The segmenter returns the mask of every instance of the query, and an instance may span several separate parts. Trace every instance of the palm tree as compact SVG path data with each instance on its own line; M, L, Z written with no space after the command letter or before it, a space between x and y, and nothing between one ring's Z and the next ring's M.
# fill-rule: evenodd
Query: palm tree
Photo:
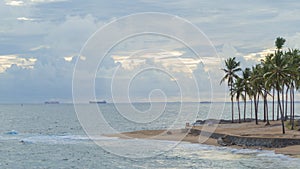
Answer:
M264 106L264 120L268 126L269 122L268 105L268 96L273 89L273 110L272 108L273 121L275 115L274 111L275 99L275 92L277 95L277 120L279 120L279 113L281 117L282 133L285 134L285 130L284 121L287 117L288 107L288 99L290 99L290 122L293 130L294 126L294 120L295 112L294 103L295 91L300 89L300 50L296 49L289 49L288 52L283 53L282 49L286 41L283 37L278 37L275 42L276 50L274 54L268 54L262 62L252 67L252 71L247 67L242 73L242 78L239 78L237 74L240 70L240 62L235 61L235 57L227 59L225 62L226 68L222 70L227 74L222 78L221 83L227 79L231 98L232 118L232 122L234 122L234 106L233 99L236 95L239 117L239 122L241 122L240 107L240 98L242 95L244 102L244 122L246 119L246 110L247 94L251 102L251 119L252 117L252 100L254 101L255 117L256 124L258 124L258 109L260 96L263 96Z
M263 82L261 76L261 64L255 65L257 66L252 67L252 71L251 82L251 86L253 94L254 105L255 113L255 119L257 125L258 123L258 114L259 98L261 94L262 96L262 86Z
M246 110L247 94L250 97L251 94L249 93L251 92L250 83L249 79L250 79L251 72L250 68L246 68L243 72L242 83L244 94L244 100L243 98L244 102L244 123L246 120Z
M279 53L285 43L287 41L285 39L281 37L277 37L275 41L275 45L277 49L277 50Z
M275 52L275 56L276 54L282 56L283 56L283 54L281 50L286 41L283 37L277 37L275 41L275 45L277 49L277 52ZM281 86L283 87L282 92L282 112L284 109L284 84Z
M273 60L274 55L273 54L270 54L266 55L264 60L262 60L262 64L265 70L264 72L267 73L269 71L270 71L271 64ZM272 98L272 119L274 122L275 118L275 89L273 84L269 84L272 86L265 86L267 87L274 92L273 93L271 96Z
M246 99L244 99L243 90L244 92L243 88L244 90L243 85L243 79L242 79L238 77L236 80L236 81L233 86L232 93L233 91L232 95L236 95L236 99L238 104L238 111L239 123L241 123L241 119L240 106L240 97L241 95L244 100Z
M268 54L265 58L261 63L263 67L262 68L262 80L264 81L262 87L263 87L263 91L264 107L264 122L267 122L266 125L270 125L269 119L268 108L268 103L267 99L270 94L271 89L273 89L273 93L272 97L273 101L272 103L273 103L272 115L273 119L274 122L274 92L273 83L266 83L266 79L264 77L265 74L271 71L271 69L272 59L274 55L272 54Z
M286 80L289 78L288 71L287 59L284 59L282 52L280 50L283 45L285 41L285 39L281 38L277 38L275 43L278 50L276 51L270 66L270 71L265 74L264 76L266 79L267 86L268 85L275 85L275 89L277 90L277 99L280 112L281 116L282 129L282 133L285 134L284 121L284 116L283 109L280 99L280 94L281 92L283 96L284 94L284 87L286 83ZM285 102L283 101L282 101L283 104Z
M265 65L262 63L263 66L260 73L261 79L262 85L261 83L262 89L262 94L264 102L264 122L266 122L266 125L270 125L268 111L268 103L267 98L271 89L271 86L266 83L265 84L265 79L263 78L264 74L270 71L269 69L269 65Z
M238 78L237 72L241 71L240 64L240 62L237 62L235 57L232 58L227 58L229 59L225 60L225 64L226 68L222 69L225 73L225 75L221 80L220 84L226 80L227 79L228 84L230 92L231 98L232 120L232 124L234 121L234 108L233 97L235 96L231 95L234 93L232 92L234 80Z
M299 78L299 72L300 64L299 66L300 60L300 51L297 49L289 49L288 52L285 53L285 55L288 60L288 66L290 71L290 75L288 85L289 90L290 88L290 123L292 124L292 128L290 129L294 129L294 92L297 81ZM286 106L287 108L287 103ZM287 97L287 94L286 95Z

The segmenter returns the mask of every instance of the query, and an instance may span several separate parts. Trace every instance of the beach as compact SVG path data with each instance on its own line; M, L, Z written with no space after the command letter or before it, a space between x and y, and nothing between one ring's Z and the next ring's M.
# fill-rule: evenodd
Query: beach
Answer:
M261 122L257 125L253 122L236 123L216 124L205 124L197 126L187 127L183 129L171 130L143 130L107 135L107 136L123 138L124 139L130 139L134 138L143 139L155 139L159 140L182 141L193 143L205 144L209 145L218 146L226 146L241 149L248 149L271 150L275 151L275 153L289 155L296 157L300 157L300 145L297 143L291 143L300 140L300 132L296 130L292 130L286 129L286 134L281 134L281 121L270 121L271 125L266 126L265 123ZM230 143L227 144L223 142L224 136L238 141L242 140L247 143L236 144ZM252 141L254 145L249 145ZM271 144L267 144L268 141Z

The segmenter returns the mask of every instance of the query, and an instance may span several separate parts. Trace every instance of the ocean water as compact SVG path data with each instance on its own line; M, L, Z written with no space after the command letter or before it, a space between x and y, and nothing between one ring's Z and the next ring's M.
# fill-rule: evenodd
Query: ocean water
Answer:
M273 151L254 150L244 149L240 150L226 147L218 147L199 144L193 144L182 142L136 139L122 139L100 135L93 136L93 141L85 132L77 117L76 111L79 109L86 112L86 116L89 117L95 105L87 104L83 104L77 105L75 110L74 105L70 104L47 105L41 104L8 104L4 105L0 105L0 168L6 169L11 168L15 169L26 168L109 168L183 168L298 168L300 164L300 159L274 153ZM120 105L109 104L97 105L106 123L117 132L153 129L159 129L180 128L184 127L186 122L193 122L197 119L205 119L211 117L217 117L225 119L231 119L230 104L204 104L188 103L183 106L179 103L168 103L166 106L159 103L152 105L145 103L132 104L130 109L127 104L118 104ZM110 133L101 127L105 126L100 123L97 127L103 133ZM298 103L295 110L299 110ZM247 109L251 110L249 104Z

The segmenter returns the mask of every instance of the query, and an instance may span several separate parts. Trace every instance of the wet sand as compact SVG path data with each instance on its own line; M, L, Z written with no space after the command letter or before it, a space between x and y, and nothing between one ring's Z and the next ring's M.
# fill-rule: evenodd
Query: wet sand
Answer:
M129 132L107 135L108 136L119 137L125 139L139 138L144 139L156 139L161 140L180 141L184 141L192 143L197 143L217 146L221 146L216 138L211 138L207 136L197 135L191 133L189 129L194 129L208 132L241 137L252 138L261 138L274 139L272 138L300 139L300 131L286 129L286 134L282 134L281 125L280 121L270 121L271 125L267 126L262 121L257 125L253 122L238 123L234 123L206 125L206 124L199 126L189 127L185 129L169 130L145 130ZM294 145L288 146L281 148L269 148L261 146L253 146L233 145L229 145L230 147L239 148L261 149L268 150L274 150L275 152L280 154L291 155L295 157L300 157L300 145Z

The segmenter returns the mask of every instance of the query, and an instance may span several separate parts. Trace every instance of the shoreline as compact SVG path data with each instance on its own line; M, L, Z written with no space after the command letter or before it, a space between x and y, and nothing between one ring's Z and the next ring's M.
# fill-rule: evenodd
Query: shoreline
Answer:
M151 139L160 140L179 141L183 141L191 143L202 144L217 146L224 146L239 149L250 149L269 150L273 151L277 154L281 154L288 155L293 157L300 158L300 131L288 130L285 135L281 134L280 126L278 121L272 121L270 126L266 126L262 123L256 126L254 122L235 123L217 124L204 125L189 127L184 129L162 130L142 130L129 132L125 132L116 134L109 134L104 136L113 137L118 137L122 139Z

